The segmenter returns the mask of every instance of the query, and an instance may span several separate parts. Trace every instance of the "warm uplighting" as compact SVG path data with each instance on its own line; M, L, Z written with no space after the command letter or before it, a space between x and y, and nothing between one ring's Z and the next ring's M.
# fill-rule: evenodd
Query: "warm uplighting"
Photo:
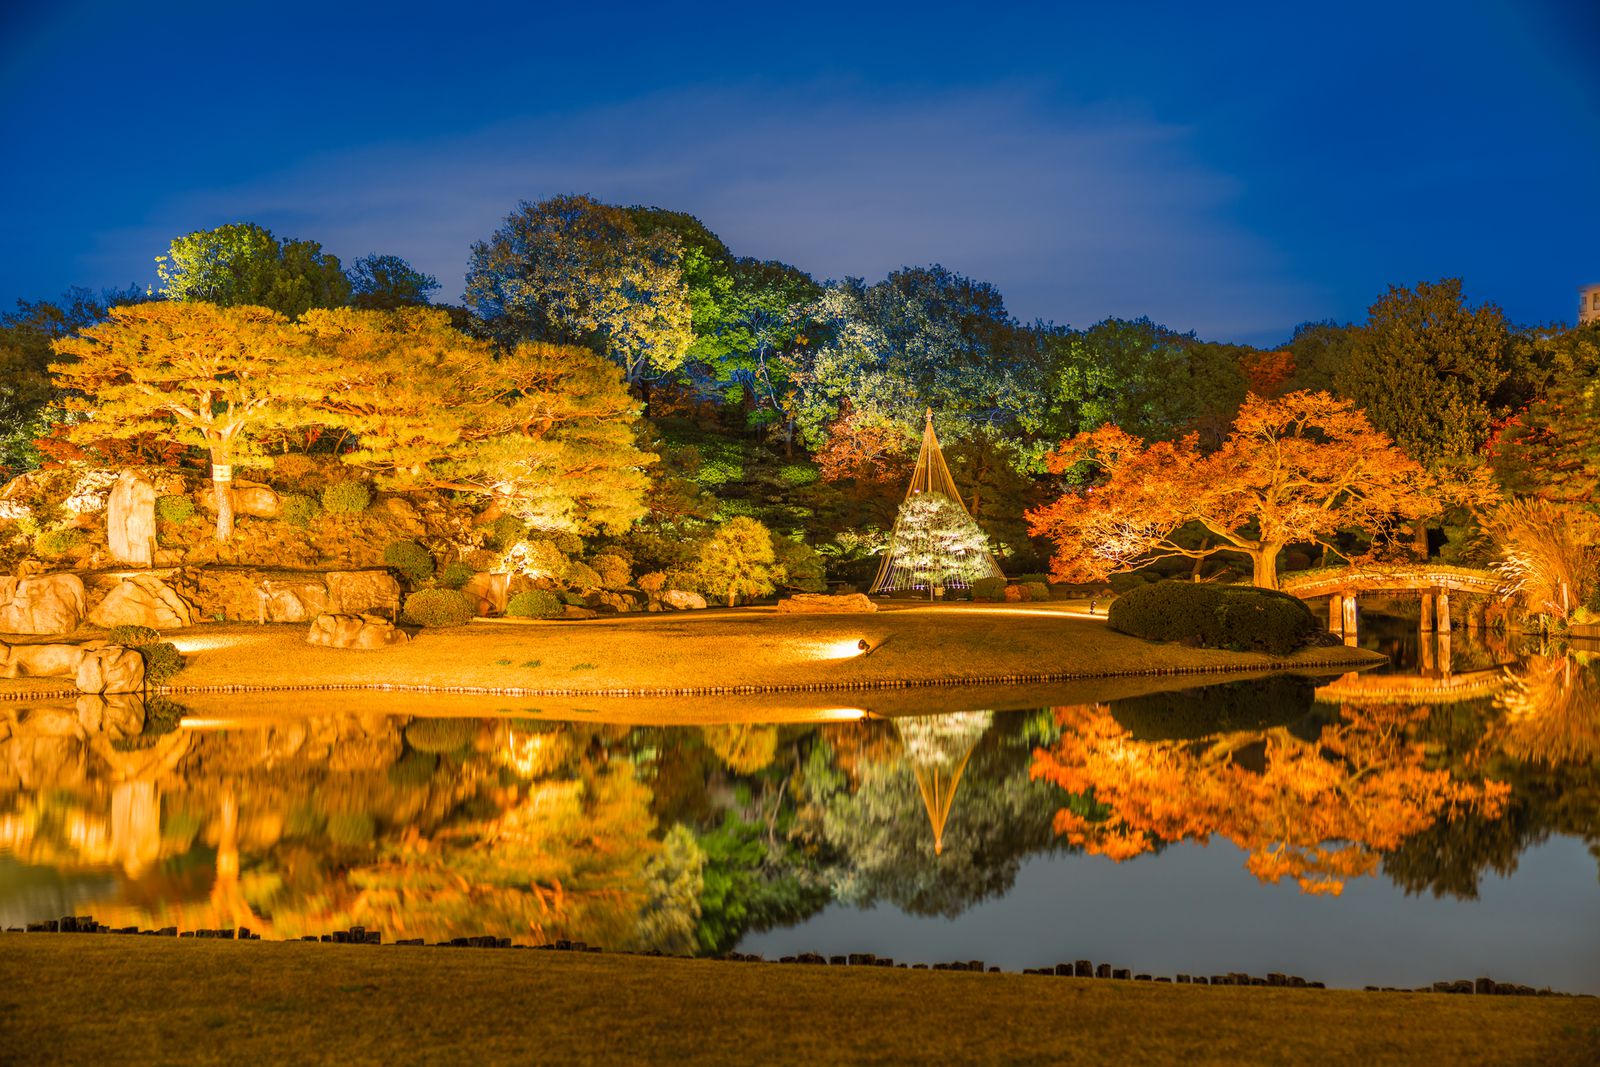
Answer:
M863 655L871 650L872 646L866 639L858 638L833 641L813 646L815 658L834 660L848 659Z
M193 634L172 636L171 642L180 652L186 655L195 652L216 650L236 646L244 640L241 636Z
M817 710L816 717L824 721L854 721L866 718L869 713L865 709L855 708L826 708Z

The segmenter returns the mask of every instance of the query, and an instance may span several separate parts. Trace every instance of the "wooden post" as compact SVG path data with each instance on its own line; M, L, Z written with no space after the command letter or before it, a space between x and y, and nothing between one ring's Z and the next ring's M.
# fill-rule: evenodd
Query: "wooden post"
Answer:
M1336 633L1342 633L1343 629L1342 602L1342 594L1335 594L1329 599L1328 624L1329 631Z
M1435 602L1433 593L1424 591L1421 596L1420 631L1427 633L1432 632L1435 627Z
M1418 664L1419 672L1426 676L1432 676L1436 670L1435 641L1435 635L1429 630L1424 628L1419 631L1418 638Z
M1357 633L1357 598L1352 595L1343 597L1343 631L1346 637L1355 637Z
M1452 635L1446 630L1437 635L1438 649L1438 660L1440 676L1446 679L1451 677L1453 668L1452 659Z
M1451 623L1449 611L1449 592L1442 589L1437 593L1437 630L1440 634L1451 632Z

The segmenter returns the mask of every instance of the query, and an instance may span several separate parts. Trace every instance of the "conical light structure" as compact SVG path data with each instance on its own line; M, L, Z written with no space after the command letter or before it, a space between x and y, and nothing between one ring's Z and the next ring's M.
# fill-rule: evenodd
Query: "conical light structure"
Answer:
M977 744L992 723L992 711L968 711L939 715L899 717L894 720L925 807L933 834L935 855L942 854L944 832L962 774Z
M944 588L967 588L977 579L1002 575L988 547L987 539L966 508L943 456L933 425L932 408L927 411L924 435L908 491L898 513L880 567L869 592L876 593Z

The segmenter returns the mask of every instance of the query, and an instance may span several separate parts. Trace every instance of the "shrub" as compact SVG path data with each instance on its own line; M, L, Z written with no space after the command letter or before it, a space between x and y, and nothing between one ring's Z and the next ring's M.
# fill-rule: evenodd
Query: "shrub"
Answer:
M435 569L434 560L425 547L413 541L398 541L390 543L385 549L383 557L385 564L393 568L413 584L424 582L433 576Z
M656 571L639 576L636 587L651 597L657 596L666 588L667 576L664 572Z
M490 536L494 545L502 551L527 538L529 531L528 525L519 517L509 514L502 514L494 520L490 528Z
M470 745L477 732L478 720L457 718L429 718L416 718L407 726L405 734L407 743L417 752L438 754L458 752Z
M1108 624L1115 630L1151 640L1180 641L1205 647L1263 651L1282 655L1304 644L1318 628L1315 617L1301 601L1280 592L1245 586L1225 586L1168 581L1131 589L1114 601L1108 612Z
M438 584L444 588L453 589L460 589L478 573L472 566L460 561L456 561L449 564L439 573Z
M365 511L371 503L371 492L366 484L355 480L342 480L331 484L322 491L321 502L323 508L331 514L357 514Z
M182 704L162 696L147 697L145 708L145 719L142 736L151 736L168 733L176 729L189 709Z
M1029 602L1035 599L1031 591L1031 586L1013 583L1006 586L1003 591L1003 599L1009 603Z
M392 785L401 788L420 788L430 782L435 773L439 761L436 753L418 750L413 750L388 768L387 776Z
M801 540L775 534L772 539L776 560L783 573L780 583L784 588L805 592L823 592L826 588L824 561L817 551Z
M970 586L974 600L983 600L998 601L1003 599L1008 582L1002 577L987 577L974 580Z
M108 632L107 639L111 644L132 647L140 646L157 642L160 638L159 632L152 628L140 625L125 624L112 627Z
M322 510L321 504L315 498L302 494L290 494L281 498L281 516L284 521L296 527L306 527Z
M594 556L589 565L598 576L604 588L612 590L626 588L631 582L631 568L628 560L616 553L602 553Z
M426 627L446 627L464 625L474 617L474 605L465 595L456 590L432 588L415 591L406 597L403 609L403 620L409 623Z
M1048 601L1052 598L1048 584L1042 581L1031 581L1024 584L1032 601Z
M164 684L184 668L185 660L175 645L169 642L157 642L135 646L145 663L145 680L147 685L159 686Z
M35 538L34 547L36 554L48 558L60 557L78 547L82 542L81 534L75 529L66 528L44 531Z
M777 473L779 481L790 488L798 488L813 484L819 480L820 474L817 468L809 463L786 463L779 468Z
M155 516L162 521L175 524L187 523L196 513L196 508L192 499L186 495L171 494L157 497L155 501Z
M564 584L581 593L589 593L597 591L604 587L603 579L593 568L579 561L571 561L568 565L562 579Z
M1025 585L1039 583L1048 584L1048 576L1041 573L1029 573L1020 575L1013 579L1016 583Z
M705 592L724 599L731 608L739 598L769 595L785 576L775 554L771 532L762 523L750 518L734 518L718 527L703 544L695 568L697 583Z
M555 594L549 591L536 589L520 592L511 597L507 605L506 612L507 616L530 618L551 618L560 616L563 612L562 600Z
M325 831L329 840L338 845L349 847L360 847L372 845L376 835L376 827L372 816L365 812L337 812L328 816Z

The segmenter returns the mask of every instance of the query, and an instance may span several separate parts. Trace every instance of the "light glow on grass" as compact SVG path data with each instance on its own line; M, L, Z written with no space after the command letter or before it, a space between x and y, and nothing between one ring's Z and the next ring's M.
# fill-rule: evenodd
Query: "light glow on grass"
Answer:
M187 654L199 651L211 651L235 646L243 643L245 639L237 635L186 635L173 636L170 640L180 653Z
M810 646L815 650L814 654L815 658L834 660L848 659L863 655L870 648L861 648L864 638L851 638Z
M817 718L826 721L850 721L859 720L866 717L868 713L866 710L858 708L824 708L817 711Z

